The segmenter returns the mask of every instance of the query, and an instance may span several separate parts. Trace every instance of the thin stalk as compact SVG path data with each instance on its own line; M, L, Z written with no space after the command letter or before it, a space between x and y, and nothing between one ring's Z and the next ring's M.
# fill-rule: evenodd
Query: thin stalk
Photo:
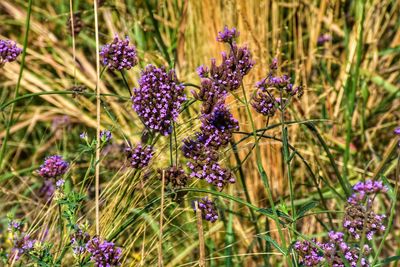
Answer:
M256 129L250 108L245 89L242 82L241 86L245 104L246 110L249 117L253 133L254 141L255 139L256 153L256 160L259 174L261 175L262 181L267 192L268 199L270 203L271 207L276 218L275 220L279 235L283 245L286 250L286 241L281 229L276 210L275 204L273 200L272 194L269 183L267 175L262 165L260 147L259 147Z
M129 85L127 81L124 73L123 70L120 70L121 75L123 79L125 87L126 87L130 96L131 97L132 97L132 93L130 89Z
M94 1L94 6L95 28L96 50L96 110L96 148L95 163L96 161L95 170L95 191L96 225L96 235L100 235L100 224L99 219L100 221L99 206L99 197L100 165L100 126L101 120L100 115L100 106L101 102L100 95L100 69L99 46L99 37L98 16L98 12L97 1Z
M22 55L21 64L18 78L17 83L15 89L14 99L18 98L20 86L25 65L26 52L28 43L28 38L30 26L30 20L32 9L32 0L29 0L27 10L27 14L25 24L25 31L23 48ZM3 167L3 160L6 149L11 127L14 113L15 109L15 103L13 103L10 112L9 118L7 122L6 128L6 132L3 141L2 146L0 152L0 171L2 171Z
M286 106L286 103L290 102L290 97L284 105L283 103L282 90L280 90L281 108L280 107L281 113L280 119L281 121L281 130L283 150L283 155L285 164L287 168L287 172L289 183L290 198L292 215L294 227L296 230L296 210L294 204L294 196L293 179L291 171L289 150L288 145L289 141L288 140L288 130L285 124L284 114ZM295 240L296 236L295 232L292 232Z
M163 266L163 255L162 251L163 237L163 223L164 203L164 198L165 178L165 170L163 170L162 173L161 195L160 215L160 220L159 225L160 223L159 230L159 237L158 256L158 266L161 267Z
M73 71L74 81L74 85L76 85L76 55L75 38L75 21L73 11L73 1L71 0L69 2L70 10L71 28L72 39L73 53Z
M197 222L197 226L199 242L199 266L201 267L205 267L205 245L203 229L202 218L201 211L198 206L198 202L196 201L195 200L195 205Z

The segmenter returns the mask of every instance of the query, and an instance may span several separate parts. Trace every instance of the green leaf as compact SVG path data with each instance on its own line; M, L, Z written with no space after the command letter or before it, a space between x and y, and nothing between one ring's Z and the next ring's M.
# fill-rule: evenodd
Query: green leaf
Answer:
M268 235L265 235L260 237L266 240L266 241L270 243L279 251L284 255L286 256L287 254L286 250L279 246L279 244Z
M395 255L397 256L392 256L385 259L380 262L376 265L373 267L382 266L387 266L390 262L399 261L400 259L400 255Z
M381 177L384 184L388 189L387 193L392 201L396 201L396 196L392 186L390 184L387 178L383 175Z
M306 204L299 208L298 213L297 219L301 218L302 217L306 214L306 212L316 207L317 205L318 207L319 202L317 201L311 201L307 203Z

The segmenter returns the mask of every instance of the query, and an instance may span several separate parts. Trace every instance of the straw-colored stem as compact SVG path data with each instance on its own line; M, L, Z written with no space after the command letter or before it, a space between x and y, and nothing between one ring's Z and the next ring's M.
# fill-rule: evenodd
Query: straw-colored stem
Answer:
M163 220L164 204L164 200L165 180L165 170L163 170L162 173L161 193L161 202L160 209L159 236L158 256L158 266L161 267L163 266L163 258L162 254L163 252L162 248L163 240Z
M205 245L203 228L201 211L198 206L198 202L196 200L195 205L197 222L197 226L199 242L199 266L201 267L205 267Z
M99 164L100 156L100 121L101 123L100 114L100 85L99 87L100 79L100 67L99 62L100 64L99 51L99 43L98 20L98 12L97 1L94 1L95 27L96 49L96 108L96 145L95 168L95 203L96 209L95 207L96 219L96 234L99 235L100 233L100 229L99 216L100 218L99 209L99 191L100 169L100 162Z

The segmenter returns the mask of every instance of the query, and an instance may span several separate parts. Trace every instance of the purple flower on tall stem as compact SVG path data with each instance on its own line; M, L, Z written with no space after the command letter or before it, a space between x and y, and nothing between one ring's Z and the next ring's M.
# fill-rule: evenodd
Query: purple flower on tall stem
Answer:
M102 65L106 66L111 70L117 70L130 69L138 63L137 58L137 54L135 46L130 46L129 43L130 41L128 37L125 38L125 40L120 40L118 36L115 36L114 40L109 44L104 45L100 51L101 61Z
M152 158L154 154L153 147L149 146L144 146L141 144L137 144L135 147L131 148L126 148L126 151L128 155L128 159L131 167L136 169L140 169L145 167L149 165L149 163Z
M164 135L169 135L172 131L172 125L179 115L181 105L186 99L184 92L184 86L178 81L174 70L166 71L165 67L158 68L152 65L148 65L142 72L139 82L139 88L134 89L132 98L133 106L132 106L139 116L144 124L149 128Z
M0 67L4 66L5 63L15 61L17 57L21 54L22 50L23 49L18 48L15 42L10 40L0 40Z
M217 41L231 44L235 41L236 38L238 38L240 33L236 29L236 28L229 29L226 25L223 30L224 31L219 32L217 37Z
M91 260L95 265L97 267L106 267L119 266L121 265L120 260L122 252L121 248L115 246L114 242L109 242L105 240L103 241L97 237L93 237L86 245L87 250L91 255Z
M69 166L69 163L63 160L62 156L58 155L54 155L46 158L45 161L40 167L38 171L38 174L44 178L54 178L64 175L67 170Z
M202 216L202 218L213 223L214 222L218 219L218 215L215 203L207 197L205 197L197 201L198 207L198 208L201 212ZM193 208L196 213L196 209L195 204Z

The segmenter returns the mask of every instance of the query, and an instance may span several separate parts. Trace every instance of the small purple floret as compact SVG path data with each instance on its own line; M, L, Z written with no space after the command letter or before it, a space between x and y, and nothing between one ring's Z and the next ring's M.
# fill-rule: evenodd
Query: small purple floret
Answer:
M112 43L104 45L101 50L100 53L102 65L107 66L111 70L121 70L126 69L128 70L138 64L137 58L137 54L135 46L130 46L129 44L130 40L127 36L125 40L118 39L120 38L116 35Z
M10 40L0 40L0 67L1 67L6 63L15 61L17 57L21 54L22 50L23 49L18 48L15 42Z
M223 30L224 31L219 32L217 37L217 41L220 42L222 42L232 44L239 35L240 34L236 29L236 28L229 29L226 25Z
M69 166L69 163L63 160L62 156L58 155L54 155L46 158L45 161L40 167L38 171L38 174L44 178L54 178L64 175L67 170Z

